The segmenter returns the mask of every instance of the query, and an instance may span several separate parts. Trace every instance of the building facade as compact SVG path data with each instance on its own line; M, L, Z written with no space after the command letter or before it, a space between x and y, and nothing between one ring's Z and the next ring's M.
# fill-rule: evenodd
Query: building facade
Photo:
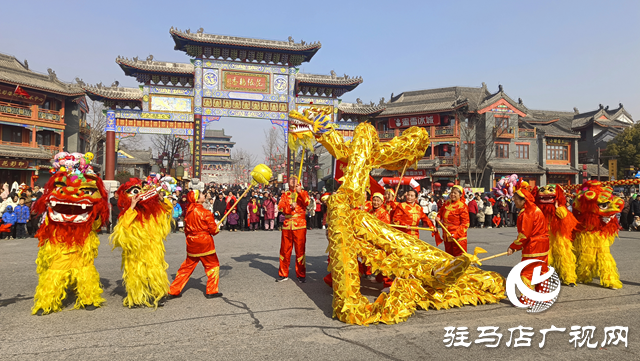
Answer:
M75 152L85 152L88 130L86 119L87 108L84 96L84 91L80 86L60 81L53 70L48 69L48 74L42 74L29 69L28 61L21 62L11 55L0 54L0 181L9 183L16 182L31 185L44 185L49 178L50 159L57 153L62 151Z
M206 183L210 182L225 183L231 183L235 182L234 177L235 173L233 169L232 152L232 148L236 143L231 141L232 136L225 134L225 129L219 130L206 130L204 133L204 138L202 142L202 180Z

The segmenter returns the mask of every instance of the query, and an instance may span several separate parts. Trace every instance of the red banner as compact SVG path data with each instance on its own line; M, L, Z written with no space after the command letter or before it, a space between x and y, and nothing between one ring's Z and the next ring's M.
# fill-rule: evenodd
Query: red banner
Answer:
M26 102L26 103L42 105L45 101L46 95L33 91L29 89L28 92L29 96L20 95L15 93L16 89L16 86L8 86L0 85L0 100L12 100Z
M400 117L395 117L389 118L389 128L393 129L398 128L407 128L413 126L423 126L440 125L440 114L423 114L421 115L416 115Z

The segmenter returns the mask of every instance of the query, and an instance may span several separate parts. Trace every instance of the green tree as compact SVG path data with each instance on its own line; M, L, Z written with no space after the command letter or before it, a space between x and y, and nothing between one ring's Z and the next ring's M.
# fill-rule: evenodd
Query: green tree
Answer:
M606 153L608 155L617 156L618 164L618 170L617 179L624 179L624 171L632 166L636 167L640 166L640 123L638 123L633 126L626 129L621 133L615 137L612 141L608 143Z

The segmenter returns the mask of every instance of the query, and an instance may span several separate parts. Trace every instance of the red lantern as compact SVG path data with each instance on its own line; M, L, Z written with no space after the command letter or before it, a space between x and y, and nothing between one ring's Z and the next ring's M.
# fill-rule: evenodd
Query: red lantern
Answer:
M442 150L443 148L443 152L447 152L448 150L448 145L444 144Z
M433 182L434 187L441 187L441 184L439 182L435 182L434 184Z
M450 182L446 185L449 187L453 187L455 184L452 182Z

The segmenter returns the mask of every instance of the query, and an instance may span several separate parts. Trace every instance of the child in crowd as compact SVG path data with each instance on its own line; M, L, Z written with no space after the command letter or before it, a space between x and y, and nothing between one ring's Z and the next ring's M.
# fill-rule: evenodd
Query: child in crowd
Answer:
M238 228L239 216L236 211L236 208L233 208L231 212L227 218L228 230L231 231L237 231Z
M18 204L15 208L16 217L17 217L15 226L16 230L16 239L23 239L27 238L28 234L26 226L30 218L30 211L29 207L25 205L25 198L21 197Z
M5 209L5 211L2 216L2 220L4 224L11 224L10 232L7 234L4 232L0 234L0 239L4 239L5 237L11 239L15 238L15 225L17 218L12 205L7 205Z

